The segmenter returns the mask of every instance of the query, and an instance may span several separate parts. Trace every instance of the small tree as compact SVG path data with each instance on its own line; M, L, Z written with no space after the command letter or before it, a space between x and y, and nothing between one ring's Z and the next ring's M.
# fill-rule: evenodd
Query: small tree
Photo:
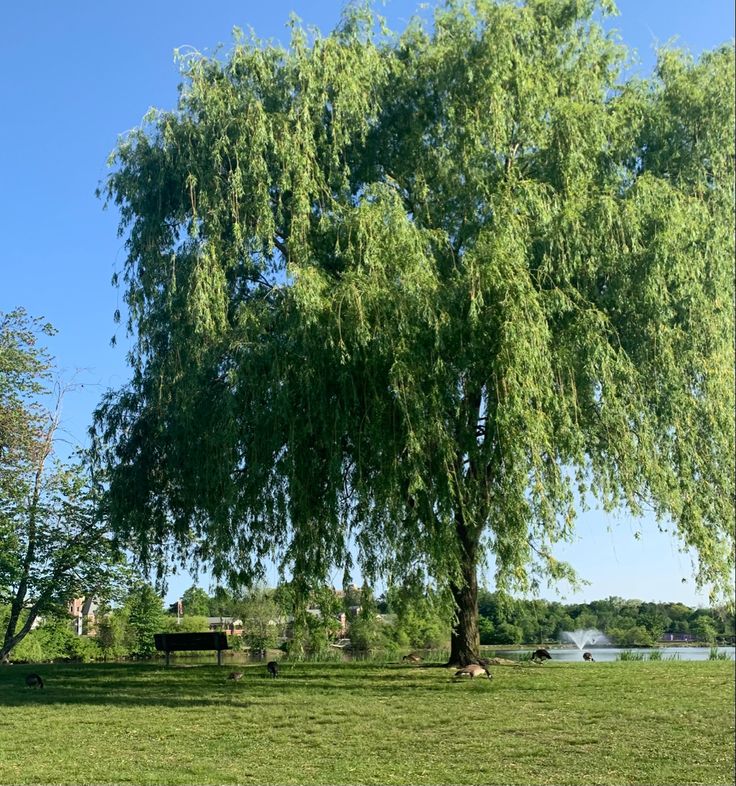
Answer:
M710 644L716 641L717 635L717 630L714 622L709 616L701 615L690 625L690 630L695 639L700 642Z
M205 590L195 585L193 585L184 592L182 596L182 604L184 616L194 615L199 616L209 616L210 610L211 599Z
M95 485L82 455L74 461L63 462L55 456L55 440L60 421L60 408L64 390L56 386L55 407L49 408L44 402L52 366L45 350L37 345L38 337L53 333L50 327L28 317L22 310L0 315L0 604L7 602L9 609L0 640L0 661L30 632L38 616L64 615L73 597L98 593L107 594L121 578L124 569L99 510L99 487Z
M125 602L128 625L128 648L131 654L141 657L150 657L155 651L154 634L162 631L165 622L162 598L150 584L141 582L132 588Z
M104 659L122 657L128 654L127 645L127 614L121 609L113 610L104 602L98 609L96 617L95 632Z
M276 646L283 631L283 627L280 623L281 613L272 592L264 588L256 588L247 594L235 604L234 613L241 618L243 625L243 641L253 652L263 652L268 649Z

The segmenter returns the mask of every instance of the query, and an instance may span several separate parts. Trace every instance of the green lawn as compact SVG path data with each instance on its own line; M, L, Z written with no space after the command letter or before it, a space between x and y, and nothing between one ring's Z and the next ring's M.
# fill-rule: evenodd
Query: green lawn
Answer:
M457 683L446 668L352 664L284 664L277 680L267 679L263 665L245 665L241 682L226 680L230 667L127 664L8 666L0 668L0 783L106 784L111 783L170 784L268 783L273 784L732 784L734 780L734 662L669 662L557 663L492 668L494 678ZM44 691L24 687L24 674L35 669L47 681Z

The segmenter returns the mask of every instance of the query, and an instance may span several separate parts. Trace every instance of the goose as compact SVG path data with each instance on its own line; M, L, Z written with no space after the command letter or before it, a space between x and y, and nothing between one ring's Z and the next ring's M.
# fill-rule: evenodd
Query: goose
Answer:
M587 651L583 653L583 659L586 661L594 662L594 658L590 652Z
M539 648L532 654L531 659L538 662L551 659L551 655L547 649Z
M465 677L473 679L474 678L486 674L489 679L492 677L487 667L479 664L472 663L455 672L455 677Z
M410 654L403 656L402 661L414 663L418 663L422 661L421 657L414 653L410 653Z
M243 676L244 672L231 672L228 676L228 680L232 680L236 681L240 680Z
M28 687L37 687L41 689L45 688L43 680L39 674L33 673L28 673L25 678L25 682Z

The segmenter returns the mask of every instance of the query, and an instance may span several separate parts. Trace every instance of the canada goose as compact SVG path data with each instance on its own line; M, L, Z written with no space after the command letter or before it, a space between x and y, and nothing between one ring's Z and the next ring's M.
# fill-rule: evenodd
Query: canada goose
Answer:
M267 668L269 675L274 678L278 676L278 662L274 661L267 662Z
M29 687L37 687L41 689L45 688L43 680L39 674L33 673L28 673L25 678L26 685Z
M487 666L472 663L459 670L455 673L455 677L463 677L474 678L486 674L490 680L491 676Z
M583 653L583 659L586 661L594 662L594 658L590 652L587 651Z
M415 653L411 653L403 656L402 661L414 663L420 663L423 659Z
M551 659L551 656L548 650L541 648L538 649L532 654L531 659L538 662Z
M228 676L227 680L232 680L236 681L240 680L243 676L243 672L231 672Z

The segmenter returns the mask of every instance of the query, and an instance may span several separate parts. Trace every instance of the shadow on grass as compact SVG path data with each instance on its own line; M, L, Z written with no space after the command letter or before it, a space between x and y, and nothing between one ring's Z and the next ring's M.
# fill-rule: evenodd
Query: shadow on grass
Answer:
M404 693L446 691L452 680L452 669L386 664L379 665L367 664L355 665L283 662L279 677L270 680L262 664L237 666L244 674L240 681L227 680L233 666L185 665L164 666L150 663L13 665L0 668L0 706L40 706L53 704L125 706L138 707L151 705L172 708L221 706L233 703L260 703L275 699L282 703L304 698L304 694L341 695L367 694L396 697ZM25 675L31 672L39 673L46 684L43 690L25 687Z

